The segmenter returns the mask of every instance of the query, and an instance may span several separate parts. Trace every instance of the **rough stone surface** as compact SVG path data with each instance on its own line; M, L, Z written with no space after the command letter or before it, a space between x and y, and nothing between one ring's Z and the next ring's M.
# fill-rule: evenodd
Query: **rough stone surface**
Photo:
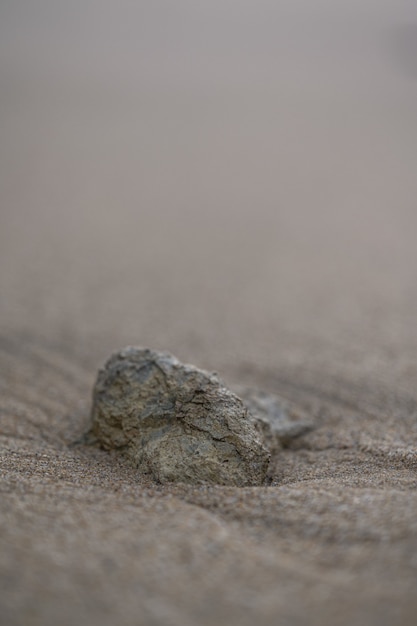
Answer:
M217 375L181 363L172 355L134 347L129 347L113 355L99 373L94 390L92 417L92 433L105 449L119 449L138 467L161 483L171 482L204 483L243 486L262 484L266 478L270 453L263 441L262 432L240 398L224 386Z

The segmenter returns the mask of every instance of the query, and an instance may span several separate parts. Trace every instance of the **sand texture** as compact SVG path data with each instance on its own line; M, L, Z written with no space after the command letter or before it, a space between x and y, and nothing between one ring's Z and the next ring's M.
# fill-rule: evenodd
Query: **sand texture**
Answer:
M414 626L417 613L417 66L415 62L416 4L407 0L312 2L141 2L18 0L0 5L0 621L3 626L357 626ZM118 453L78 443L89 426L93 387L99 368L114 351L135 344L174 354L183 362L217 373L233 389L245 386L281 396L314 426L276 447L270 465L271 484L251 487L161 484L127 464Z

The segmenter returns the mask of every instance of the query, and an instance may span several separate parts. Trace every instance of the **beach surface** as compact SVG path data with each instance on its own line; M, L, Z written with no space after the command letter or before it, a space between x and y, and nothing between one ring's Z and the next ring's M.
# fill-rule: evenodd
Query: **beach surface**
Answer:
M0 492L0 621L7 626L56 625L126 626L413 625L417 611L417 8L409 0L297 1L138 2L98 0L67 2L13 0L0 6ZM183 361L217 372L228 385L247 385L283 396L308 414L316 427L273 456L271 485L247 488L155 484L114 454L75 443L89 427L92 390L97 371L112 352L130 344L170 352Z

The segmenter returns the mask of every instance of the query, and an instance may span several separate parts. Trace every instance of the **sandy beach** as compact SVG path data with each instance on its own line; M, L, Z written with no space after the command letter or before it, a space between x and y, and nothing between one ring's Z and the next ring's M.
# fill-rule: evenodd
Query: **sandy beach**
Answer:
M0 621L6 626L110 626L397 625L412 626L417 615L417 210L417 9L411 1L293 2L122 2L91 0L69 3L16 1L0 6L0 489ZM92 389L97 372L112 351L134 344L171 352L183 361L216 372L230 385L247 385L283 396L311 416L315 427L272 458L272 485L257 487L159 485L126 464L118 455L75 443L89 427Z

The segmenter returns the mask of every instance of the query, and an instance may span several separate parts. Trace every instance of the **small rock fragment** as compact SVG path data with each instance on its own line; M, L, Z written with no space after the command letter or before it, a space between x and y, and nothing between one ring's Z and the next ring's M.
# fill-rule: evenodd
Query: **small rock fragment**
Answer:
M270 453L262 439L262 432L240 398L225 387L217 375L181 363L172 355L134 347L129 347L112 356L100 372L94 389L92 415L92 433L105 449L119 449L139 468L161 483L171 482L204 483L240 486L261 485L266 477L270 457Z
M274 452L287 445L291 440L301 436L311 431L314 427L313 421L301 410L293 404L279 396L263 391L244 386L239 386L234 389L245 405L256 422L263 435L264 442L269 449Z

